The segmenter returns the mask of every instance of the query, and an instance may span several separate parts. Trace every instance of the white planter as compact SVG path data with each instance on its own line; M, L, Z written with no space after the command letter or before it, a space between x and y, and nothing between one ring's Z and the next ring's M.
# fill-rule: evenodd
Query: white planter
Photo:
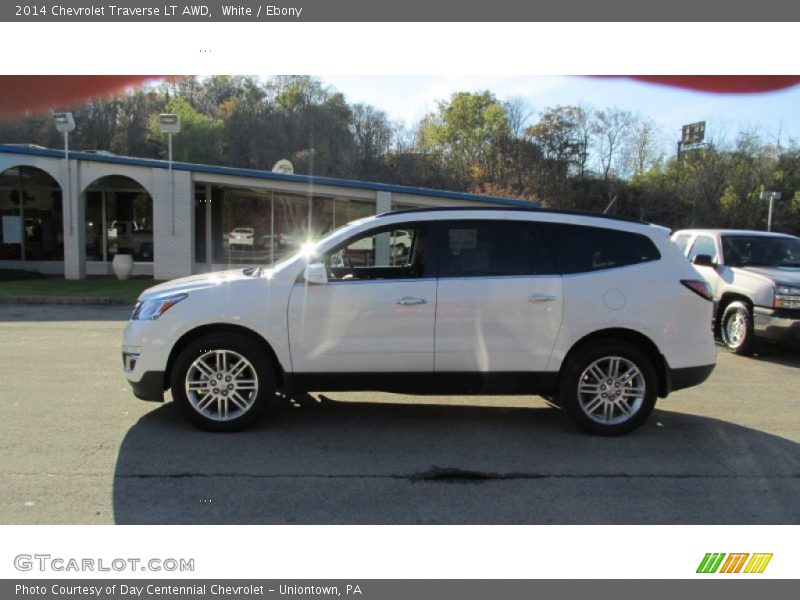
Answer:
M129 278L133 271L134 266L133 257L129 254L116 254L112 262L113 269L116 275L119 280L125 280Z

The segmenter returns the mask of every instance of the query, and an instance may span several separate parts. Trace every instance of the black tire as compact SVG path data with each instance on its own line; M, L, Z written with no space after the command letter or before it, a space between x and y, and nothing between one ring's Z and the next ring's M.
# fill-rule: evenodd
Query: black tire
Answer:
M560 407L579 428L596 435L615 436L630 432L642 425L653 410L657 396L657 375L650 357L637 346L623 341L603 340L587 344L569 357L561 371L557 396Z
M217 333L204 336L189 344L179 355L172 370L170 384L172 396L182 413L191 423L205 430L219 432L239 431L252 425L274 397L276 388L275 370L269 357L256 343L244 336L231 333ZM192 384L197 390L186 390Z
M720 337L726 348L732 353L745 356L752 355L756 348L756 339L754 331L752 313L750 307L742 301L734 301L726 306L720 324Z

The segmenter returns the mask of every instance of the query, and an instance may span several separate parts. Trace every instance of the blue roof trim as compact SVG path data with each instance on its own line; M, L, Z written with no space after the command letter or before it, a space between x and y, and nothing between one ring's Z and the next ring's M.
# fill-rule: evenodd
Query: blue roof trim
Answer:
M416 195L458 200L487 202L503 206L526 207L538 207L539 203L534 201L497 197L468 193L363 181L304 175L290 175L250 169L217 166L178 162L173 162L173 169L192 172L244 177L256 179L304 183L310 185L321 185ZM168 161L130 157L112 156L72 150L69 157L85 161L168 169ZM16 154L62 158L65 152L59 150L0 144L0 153Z

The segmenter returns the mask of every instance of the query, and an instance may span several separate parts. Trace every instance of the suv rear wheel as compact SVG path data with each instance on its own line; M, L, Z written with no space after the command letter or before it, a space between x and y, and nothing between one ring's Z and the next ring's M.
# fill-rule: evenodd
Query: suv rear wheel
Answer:
M558 394L559 404L576 425L589 432L602 435L621 435L636 429L645 421L654 408L656 398L657 379L654 367L648 356L636 346L625 342L603 341L588 345L569 358L561 374Z
M721 339L728 350L739 355L751 355L755 350L755 336L752 315L750 309L743 301L733 301L724 309L720 327Z
M185 416L196 426L211 431L236 431L250 426L264 409L275 392L275 377L273 368L265 353L246 337L229 333L219 333L201 337L187 346L177 358L171 376L171 390L173 398Z

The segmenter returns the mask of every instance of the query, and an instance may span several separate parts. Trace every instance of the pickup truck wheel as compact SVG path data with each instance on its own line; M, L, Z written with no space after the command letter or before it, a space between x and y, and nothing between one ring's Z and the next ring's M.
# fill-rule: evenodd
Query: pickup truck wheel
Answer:
M751 355L755 350L756 342L751 311L745 303L738 301L731 303L725 308L721 322L720 329L722 341L728 350L739 355Z
M559 405L576 425L591 433L610 436L628 433L641 425L653 410L657 396L656 373L649 357L637 347L626 342L602 341L587 346L568 359L562 370L558 391Z
M265 408L275 392L275 377L273 368L265 353L246 337L228 333L206 335L193 342L182 351L175 362L171 378L171 392L173 398L186 418L196 426L211 431L237 431L250 426Z

